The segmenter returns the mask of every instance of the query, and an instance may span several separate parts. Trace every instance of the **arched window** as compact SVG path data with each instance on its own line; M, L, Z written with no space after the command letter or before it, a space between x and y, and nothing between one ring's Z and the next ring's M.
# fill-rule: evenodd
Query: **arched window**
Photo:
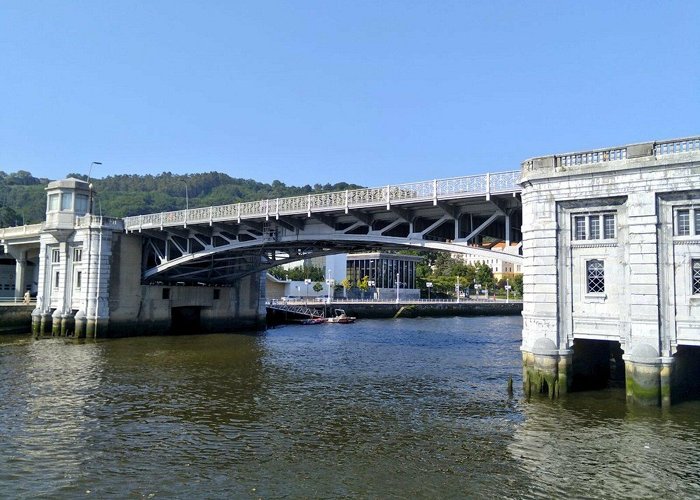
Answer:
M597 260L591 260L586 263L587 273L587 293L603 293L605 289L604 264L603 261Z

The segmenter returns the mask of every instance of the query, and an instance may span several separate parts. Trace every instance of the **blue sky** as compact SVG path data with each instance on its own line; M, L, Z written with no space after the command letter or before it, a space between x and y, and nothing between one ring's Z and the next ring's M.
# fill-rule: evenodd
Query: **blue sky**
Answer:
M104 163L93 171L93 177L124 173L189 173L211 171L268 182L277 179L293 185L346 181L370 186L515 169L530 156L700 134L700 1L618 1L343 1L55 1L7 0L0 4L0 171L28 170L39 177L60 178L70 172L86 172L92 160Z

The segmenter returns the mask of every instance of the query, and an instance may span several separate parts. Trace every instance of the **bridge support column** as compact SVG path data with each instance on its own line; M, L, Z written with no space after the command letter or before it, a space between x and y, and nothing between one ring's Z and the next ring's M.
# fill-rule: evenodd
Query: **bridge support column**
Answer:
M86 318L85 314L81 309L75 314L74 321L74 334L76 338L86 338Z
M15 274L15 299L22 299L25 292L26 282L26 269L27 265L26 256L26 251L20 251L16 259Z
M523 387L525 395L529 398L533 394L547 394L550 399L555 399L570 392L572 377L572 350L557 351L548 349L532 352L523 351Z
M32 334L36 337L45 336L48 332L51 327L51 316L49 312L43 311L38 308L33 310L31 317L32 317Z
M52 325L51 328L52 336L60 336L61 330L61 312L57 308L51 316L51 321Z
M625 362L625 376L626 398L628 402L644 406L658 406L667 407L671 405L671 395L673 364L673 358L639 359L635 360L628 358Z

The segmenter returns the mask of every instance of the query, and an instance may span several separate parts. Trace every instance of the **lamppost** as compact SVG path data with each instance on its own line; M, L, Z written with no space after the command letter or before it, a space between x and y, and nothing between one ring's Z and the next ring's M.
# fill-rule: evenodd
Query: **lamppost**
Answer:
M399 283L400 273L397 272L396 275L396 302L397 304L400 302L399 293L400 281Z
M306 284L306 290L305 303L308 307L308 289L309 285L312 281L312 280L308 278L304 280L305 286Z
M458 275L455 287L456 295L456 300L459 304L460 300L460 278Z
M429 298L428 296L429 302L431 299L431 290L433 286L433 283L431 282L426 282L426 284L425 284L428 290L428 292Z
M482 287L482 285L478 283L476 283L474 284L475 292L476 295L478 300L479 293Z
M371 288L375 288L374 294L373 292L372 296L376 299L376 289L375 287L376 283L374 280L369 280L368 282L368 286Z
M87 179L87 181L89 189L89 203L88 210L91 215L93 212L93 199L91 179L91 175L92 169L94 165L102 165L102 163L100 162L94 162L94 161L90 163Z
M327 272L327 277L326 282L328 285L328 295L327 302L329 305L332 301L332 297L334 284L334 279L332 279L332 269L328 269Z
M506 282L506 286L504 287L506 291L507 295L507 303L509 303L509 293L511 289L511 286L509 285L509 281L507 278Z

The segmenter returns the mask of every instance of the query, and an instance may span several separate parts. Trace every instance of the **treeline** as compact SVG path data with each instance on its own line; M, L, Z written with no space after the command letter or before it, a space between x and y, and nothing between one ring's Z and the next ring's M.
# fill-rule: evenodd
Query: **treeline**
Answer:
M343 182L334 184L319 184L299 186L289 186L277 180L267 184L250 179L234 178L221 172L214 172L179 175L166 172L158 175L119 175L90 180L94 186L95 198L94 209L96 213L116 217L184 209L188 202L190 208L220 205L270 198L296 196L314 193L358 188L362 186ZM32 177L30 172L20 170L10 174L0 171L0 227L42 222L45 218L45 188L50 179ZM70 173L66 177L88 180L85 174Z

